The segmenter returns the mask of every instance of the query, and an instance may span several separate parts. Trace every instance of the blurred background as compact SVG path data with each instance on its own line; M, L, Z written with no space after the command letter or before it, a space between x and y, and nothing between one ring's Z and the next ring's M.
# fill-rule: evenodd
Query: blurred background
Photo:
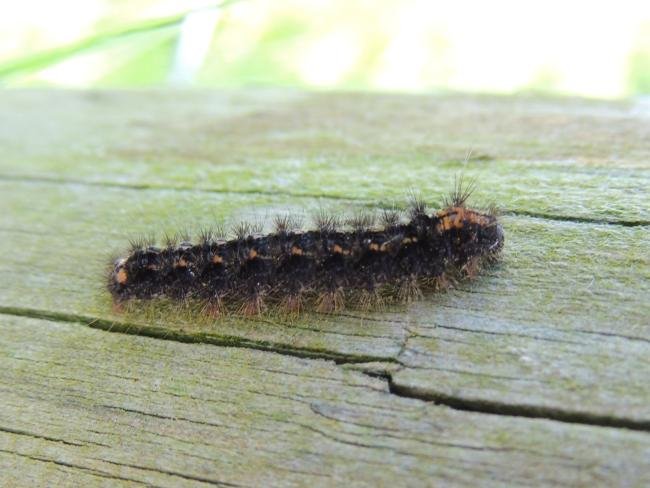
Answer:
M0 20L0 87L48 86L73 87L208 87L287 86L301 88L414 92L437 90L502 93L529 92L607 98L631 97L650 93L650 0L524 2L515 0L472 1L378 0L229 0L221 2L166 0L25 0L4 3Z

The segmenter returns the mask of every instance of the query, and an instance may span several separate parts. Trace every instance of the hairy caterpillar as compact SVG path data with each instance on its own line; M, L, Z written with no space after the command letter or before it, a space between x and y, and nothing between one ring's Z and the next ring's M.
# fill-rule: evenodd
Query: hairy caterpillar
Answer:
M232 311L249 316L258 315L271 308L293 316L309 309L325 313L339 312L347 307L365 309L376 308L389 301L408 302L422 296L422 290L444 288L458 278L475 276L483 264L496 260L504 242L503 230L493 211L482 212L468 208L466 202L472 191L471 187L463 188L461 183L445 201L443 210L429 214L421 201L414 199L410 208L408 222L402 222L398 212L383 211L377 228L371 215L361 214L347 221L347 227L343 230L336 216L320 214L316 217L314 230L300 231L295 221L288 217L275 218L275 231L266 235L255 234L250 226L240 225L234 229L236 237L229 240L219 239L211 232L203 232L198 243L184 241L179 244L172 242L161 248L145 243L135 244L127 255L111 263L108 275L108 288L116 305L132 299L147 300L162 296L181 301L194 299L203 302L203 312L215 316Z

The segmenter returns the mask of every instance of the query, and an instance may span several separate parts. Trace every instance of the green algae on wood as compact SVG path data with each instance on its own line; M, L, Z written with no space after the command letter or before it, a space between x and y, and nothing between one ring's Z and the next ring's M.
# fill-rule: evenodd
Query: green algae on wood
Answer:
M171 486L302 484L329 486L354 482L359 485L440 484L483 486L494 484L616 484L622 479L636 486L648 483L650 440L645 433L459 411L389 394L384 381L322 360L304 360L266 352L181 343L98 331L75 325L0 315L0 361L3 401L0 410L0 479L21 484L27 479L72 485L83 480L91 486L142 484Z

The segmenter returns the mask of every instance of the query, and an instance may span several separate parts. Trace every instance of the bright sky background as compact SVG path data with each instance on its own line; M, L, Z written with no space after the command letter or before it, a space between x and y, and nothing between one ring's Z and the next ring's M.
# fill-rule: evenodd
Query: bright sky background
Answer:
M325 88L404 91L425 91L435 89L507 93L525 91L583 95L593 97L620 97L650 93L650 0L589 1L579 0L532 2L509 0L476 1L374 0L242 0L223 7L195 10L168 27L147 30L141 25L144 21L177 15L212 4L206 1L150 0L23 0L4 4L0 24L0 85L13 86L55 85L80 87L97 86L229 86L274 85ZM87 45L49 63L2 71L10 61L86 40ZM115 32L126 27L140 27L139 33L93 43L94 36Z

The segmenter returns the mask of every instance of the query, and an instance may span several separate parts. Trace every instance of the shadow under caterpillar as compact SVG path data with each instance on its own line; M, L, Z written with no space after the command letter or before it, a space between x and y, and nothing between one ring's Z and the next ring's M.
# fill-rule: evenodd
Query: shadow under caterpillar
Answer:
M236 237L230 240L218 239L210 232L204 232L198 243L182 242L160 247L142 243L133 246L129 253L110 264L107 287L117 305L133 300L148 300L163 296L178 301L198 300L203 304L202 311L212 317L231 312L253 317L271 309L290 316L309 310L333 314L347 308L376 309L389 302L409 302L422 296L422 291L444 289L456 280L474 277L485 264L496 260L504 244L504 233L494 211L481 212L465 206L473 188L462 188L462 182L444 202L445 209L429 214L421 201L414 199L409 210L409 220L403 223L398 212L384 211L376 228L372 216L363 214L347 221L347 228L343 231L336 217L322 214L316 218L314 230L299 231L290 217L275 218L275 231L266 235L254 234L249 227L241 225L235 229Z

